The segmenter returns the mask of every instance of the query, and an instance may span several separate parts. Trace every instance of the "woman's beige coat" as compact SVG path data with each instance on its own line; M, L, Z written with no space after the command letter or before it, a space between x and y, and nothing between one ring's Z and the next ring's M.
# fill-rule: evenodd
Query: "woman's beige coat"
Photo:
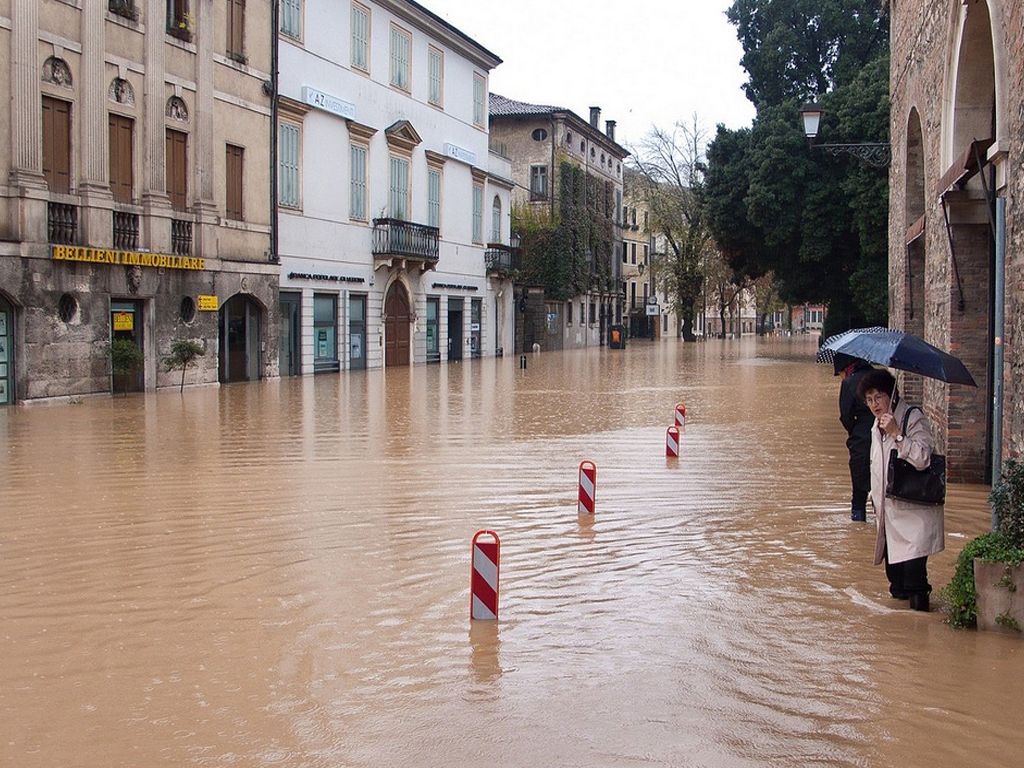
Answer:
M885 497L889 453L892 448L898 448L898 456L919 469L929 466L933 445L933 440L927 420L918 408L910 412L905 439L901 444L879 431L877 420L873 426L870 457L871 465L871 498L877 517L877 530L874 565L882 564L887 548L889 564L897 563L934 554L944 549L944 507L919 504ZM895 408L894 417L898 425L902 425L908 406L901 400Z

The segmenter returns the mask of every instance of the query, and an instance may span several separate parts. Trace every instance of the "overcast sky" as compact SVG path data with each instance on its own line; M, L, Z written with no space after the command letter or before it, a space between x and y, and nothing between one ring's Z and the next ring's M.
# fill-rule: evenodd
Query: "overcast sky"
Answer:
M742 53L735 29L723 15L733 0L639 0L610 4L581 0L417 0L421 4L504 60L490 75L491 91L521 101L569 108L586 121L591 106L602 107L602 130L606 119L617 121L616 138L621 145L639 141L653 124L668 129L679 119L690 124L695 113L710 139L718 122L732 129L750 126L755 111L740 89L747 76L739 64Z

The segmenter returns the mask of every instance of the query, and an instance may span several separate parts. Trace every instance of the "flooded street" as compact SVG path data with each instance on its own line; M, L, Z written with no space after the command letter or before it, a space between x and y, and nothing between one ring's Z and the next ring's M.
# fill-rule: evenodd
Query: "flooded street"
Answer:
M888 597L884 569L871 565L875 526L849 522L847 457L831 366L813 364L815 339L651 344L529 356L525 371L514 358L296 379L0 410L0 764L28 768L206 766L364 767L561 766L989 766L1018 764L1024 745L1018 714L1024 643L1014 638L951 629L936 609L962 543L988 528L987 487L952 485L947 506L947 551L929 560L934 612L923 615ZM470 540L482 528L501 536L500 621L469 622ZM576 512L577 470L582 459L597 465L596 515L582 521ZM665 458L665 432L677 401L687 406L679 460Z

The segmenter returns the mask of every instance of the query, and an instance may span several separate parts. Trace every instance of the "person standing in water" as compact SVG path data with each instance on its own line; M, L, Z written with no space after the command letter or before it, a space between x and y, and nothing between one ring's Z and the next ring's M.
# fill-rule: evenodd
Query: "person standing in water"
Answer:
M919 408L908 406L895 392L895 378L885 369L872 369L863 376L857 390L875 416L871 442L871 497L877 520L877 528L874 565L884 563L891 594L896 599L907 599L913 610L928 611L930 587L927 575L927 557L944 549L944 505L929 505L886 496L889 451L896 450L897 456L919 470L928 467L931 461L934 443L928 421Z
M852 487L851 506L851 521L866 522L866 508L871 482L870 465L871 429L875 418L871 411L857 393L857 388L864 375L873 369L867 361L838 352L834 358L834 375L842 377L839 396L840 421L849 434L846 443L849 454L849 467Z

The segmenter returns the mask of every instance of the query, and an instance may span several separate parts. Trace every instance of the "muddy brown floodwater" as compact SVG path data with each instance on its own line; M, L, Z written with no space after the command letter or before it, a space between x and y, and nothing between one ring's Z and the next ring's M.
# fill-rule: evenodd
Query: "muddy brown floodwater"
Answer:
M1024 642L1003 636L950 629L941 612L917 613L888 597L883 569L871 566L873 526L849 522L846 456L832 370L813 363L814 341L800 340L651 344L529 356L525 371L515 358L275 381L0 411L0 763L21 768L245 766L325 767L612 766L1019 766L1024 748L1019 703L1024 671ZM988 525L987 487L953 486L947 507L947 551L929 560L935 590L948 582L958 549ZM481 528L501 536L500 621L469 622L470 541ZM576 516L577 471L582 459L597 465L596 513L591 521ZM677 401L687 406L679 460L665 458L665 433Z

